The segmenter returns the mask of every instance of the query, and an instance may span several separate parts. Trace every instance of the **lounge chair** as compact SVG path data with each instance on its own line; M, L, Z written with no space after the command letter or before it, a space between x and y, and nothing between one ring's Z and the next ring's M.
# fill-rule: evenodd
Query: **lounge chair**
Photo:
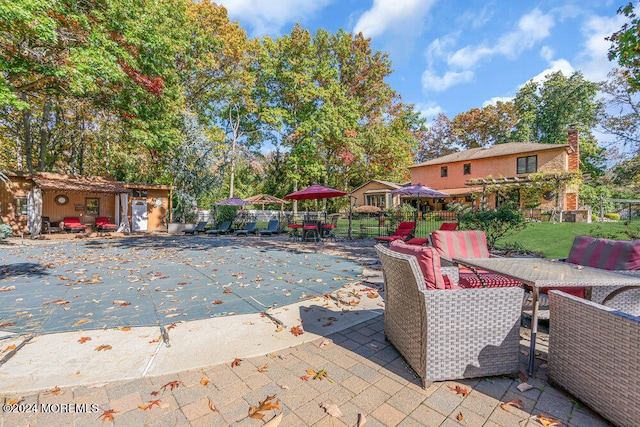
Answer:
M398 227L393 234L389 236L385 236L375 237L375 240L379 242L385 242L389 243L395 240L406 240L412 237L416 224L416 222L401 222Z
M430 237L422 238L415 237L406 241L407 244L422 246L425 245L431 245L431 241ZM456 222L443 222L438 230L453 231L457 229L458 223Z
M255 235L257 233L256 226L257 223L254 221L252 221L247 223L245 228L240 230L236 230L235 233L236 236L246 236L249 234L253 234Z
M216 235L223 234L230 232L231 222L232 221L223 221L218 229L214 229L208 230L207 229L206 234Z
M85 232L87 227L86 225L80 223L80 221L78 217L65 217L63 221L64 225L64 231L67 231L72 233L79 232Z
M109 217L97 217L95 218L96 230L99 231L115 231L118 229L118 225L111 222Z
M264 229L259 231L261 235L270 235L279 233L279 221L277 220L270 220L268 224L267 229Z
M485 232L476 230L453 231L437 230L432 232L431 237L433 247L435 248L443 259L443 265L454 265L453 258L488 258L492 256L489 252L487 245ZM459 285L466 288L491 287L502 287L519 286L521 285L519 281L500 275L483 271L473 271L461 266L459 273Z
M422 380L425 387L434 381L511 374L519 371L520 336L519 331L523 290L515 287L464 289L451 285L447 286L440 267L440 258L433 247L419 247L398 242L387 248L379 243L375 247L383 266L385 300L384 323L384 334Z
M185 230L183 234L189 234L193 235L197 234L201 232L206 232L205 226L209 223L206 221L199 221L195 228L189 230Z

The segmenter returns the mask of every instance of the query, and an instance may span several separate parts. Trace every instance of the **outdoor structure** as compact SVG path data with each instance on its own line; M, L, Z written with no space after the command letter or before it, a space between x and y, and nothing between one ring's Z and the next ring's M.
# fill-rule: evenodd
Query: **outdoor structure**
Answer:
M421 182L433 188L447 193L452 196L451 200L475 204L479 201L489 208L497 207L507 198L518 201L521 207L537 207L547 210L557 209L565 211L574 211L578 209L578 187L570 182L579 174L579 144L578 131L571 128L568 132L568 144L543 144L514 142L466 150L438 158L409 167L412 182Z
M353 202L356 207L365 206L373 206L378 207L384 210L392 207L396 207L400 205L400 196L391 194L391 191L401 188L402 184L387 181L377 180L371 180L352 190L350 194L353 196Z
M42 217L47 217L51 224L62 222L66 216L78 218L82 224L87 225L87 231L95 231L95 217L109 217L114 223L119 225L118 231L152 231L165 229L165 215L170 211L172 186L164 185L121 182L101 177L88 177L47 173L29 174L25 172L14 172L10 171L5 173L9 179L9 184L0 182L0 218L2 222L11 225L15 235L30 234L37 236L41 231Z

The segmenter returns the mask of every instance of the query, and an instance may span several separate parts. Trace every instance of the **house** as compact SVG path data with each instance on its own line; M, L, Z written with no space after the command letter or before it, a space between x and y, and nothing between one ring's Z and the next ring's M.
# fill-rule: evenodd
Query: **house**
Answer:
M10 172L5 173L10 183L0 182L0 218L2 222L11 225L16 235L31 233L39 234L42 217L47 217L52 224L60 222L66 217L77 217L91 231L95 225L95 217L106 216L119 225L125 214L132 231L152 231L165 229L165 217L171 209L171 194L174 187L166 185L148 184L121 182L101 177L90 177L44 173L29 174L25 172Z
M506 199L515 200L522 207L537 207L547 210L558 209L566 211L578 210L578 189L574 179L579 173L579 145L578 130L569 129L567 144L543 144L514 142L466 150L434 159L409 167L412 183L420 182L452 196L448 201L462 201L473 204L481 203L488 207L497 207ZM432 206L432 208L442 208L442 206ZM431 204L439 202L432 200Z
M351 191L351 195L353 198L353 202L356 207L363 206L375 206L382 209L386 209L400 205L400 199L398 195L392 195L391 191L402 187L402 184L379 180L370 180Z

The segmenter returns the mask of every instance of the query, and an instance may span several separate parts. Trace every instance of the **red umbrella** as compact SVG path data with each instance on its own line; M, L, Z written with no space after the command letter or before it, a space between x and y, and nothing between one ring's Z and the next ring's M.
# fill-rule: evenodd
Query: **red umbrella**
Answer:
M289 194L284 197L285 199L300 200L312 200L330 198L344 196L348 194L347 192L325 187L317 184L314 184L302 190Z

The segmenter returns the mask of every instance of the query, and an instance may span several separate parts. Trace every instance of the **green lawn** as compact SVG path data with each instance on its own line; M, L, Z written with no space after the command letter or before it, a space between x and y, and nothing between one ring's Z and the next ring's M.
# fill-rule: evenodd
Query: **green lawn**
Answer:
M594 235L600 237L615 237L623 239L625 238L622 232L627 228L622 222L614 223L559 223L541 222L539 223L531 223L521 232L513 236L498 241L498 245L506 243L517 243L527 249L543 253L548 258L563 258L567 257L575 236L578 235ZM635 223L630 228L637 229L639 224Z

